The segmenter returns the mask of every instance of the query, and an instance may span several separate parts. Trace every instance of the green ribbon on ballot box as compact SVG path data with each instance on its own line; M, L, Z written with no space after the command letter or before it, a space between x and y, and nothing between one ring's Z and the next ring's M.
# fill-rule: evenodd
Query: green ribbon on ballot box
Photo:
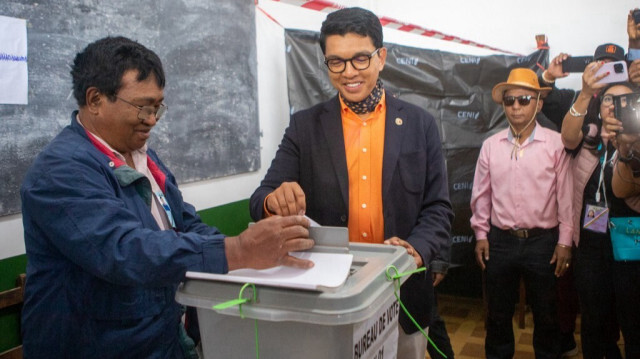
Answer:
M215 310L221 310L229 308L237 305L241 319L244 319L244 314L242 310L242 305L248 302L256 302L257 293L255 285L252 283L246 283L241 287L238 298L225 302L216 305L212 307ZM256 350L256 358L259 359L259 353L258 332L257 319L254 319L255 346ZM244 293L245 289L251 285L252 291L252 298L244 298Z
M425 271L425 267L406 272L398 272L398 269L392 265L387 268L385 273L386 279L394 282L394 294L400 305L403 310L414 324L427 339L429 342L443 358L447 358L433 342L426 333L415 320L408 311L400 299L399 293L400 285L400 278ZM223 310L231 307L238 306L239 313L241 318L245 318L242 308L243 304L247 303L256 302L257 295L256 286L252 283L245 283L241 288L237 299L230 300L216 305L212 307L215 310ZM259 358L259 351L258 330L257 319L254 319L255 344L256 352L256 358ZM249 298L245 298L244 292L247 287L252 287L252 294Z
M406 308L402 302L399 295L400 283L399 279L402 277L411 275L415 273L426 271L426 267L422 267L411 271L405 272L398 272L398 269L392 265L387 267L386 274L385 272L387 280L394 280L394 294L398 302L405 313L408 317L433 347L442 357L446 359L447 357L435 344L428 335L423 329L415 320Z

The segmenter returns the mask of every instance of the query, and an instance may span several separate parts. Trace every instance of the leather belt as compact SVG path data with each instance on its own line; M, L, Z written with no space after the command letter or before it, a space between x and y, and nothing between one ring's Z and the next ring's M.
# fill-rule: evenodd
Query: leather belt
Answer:
M506 234L520 238L525 239L540 236L546 234L550 234L555 232L558 230L558 226L551 228L542 228L520 229L509 229L505 230L492 226L494 228Z
M551 233L557 229L557 227L547 229L542 228L520 229L508 229L510 235L520 238L525 239Z

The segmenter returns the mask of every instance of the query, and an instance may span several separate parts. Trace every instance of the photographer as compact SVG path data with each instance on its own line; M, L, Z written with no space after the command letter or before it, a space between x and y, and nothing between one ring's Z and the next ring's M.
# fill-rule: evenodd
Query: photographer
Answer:
M597 82L607 75L595 75L604 63L594 62L588 65L582 76L582 88L575 102L565 116L562 125L562 140L572 159L572 174L574 178L574 242L577 246L574 261L574 276L581 307L581 339L584 358L622 358L617 345L619 330L616 318L614 287L612 280L614 262L612 245L608 233L608 212L619 205L620 200L613 200L612 184L612 160L615 150L610 140L602 130L602 122L599 118L610 117L613 112L613 96L632 92L633 85L626 83L616 83L608 85Z
M612 204L610 216L611 228L611 238L614 249L614 256L618 256L613 264L613 282L615 290L616 304L616 309L625 344L625 358L640 358L640 310L640 251L637 245L638 224L640 220L640 132L639 119L635 115L640 109L635 96L639 96L638 90L634 88L636 92L624 102L619 100L618 105L626 104L629 111L617 111L623 114L619 119L613 117L613 113L603 117L604 126L613 144L617 149L612 174L612 191L615 196L612 200ZM616 255L616 245L627 242L631 244L623 256L620 250Z
M568 76L570 72L563 72L562 62L566 60L571 56L565 53L561 53L550 62L548 67L539 78L541 84L553 88L547 97L541 112L561 129L563 119L573 103L581 92L571 89L558 89L555 85L555 81L560 78L564 78ZM594 62L608 63L608 62L625 60L625 55L624 48L615 44L607 43L598 46L594 53ZM640 81L640 72L638 78Z

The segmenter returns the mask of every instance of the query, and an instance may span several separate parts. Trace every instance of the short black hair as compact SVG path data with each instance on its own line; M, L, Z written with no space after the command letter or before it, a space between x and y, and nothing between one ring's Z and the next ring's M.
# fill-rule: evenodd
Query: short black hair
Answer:
M122 77L127 70L138 70L137 81L143 81L153 74L159 87L164 89L165 83L165 76L161 61L155 53L137 42L121 36L117 37L105 37L90 44L81 52L77 54L71 67L71 72L73 87L73 93L79 106L82 107L86 105L86 92L88 88L95 87L102 93L108 96L111 101L116 101L115 97L122 85Z
M330 13L322 24L319 42L324 55L326 47L326 37L332 35L339 35L343 36L349 33L355 33L362 36L366 36L370 37L376 49L383 47L383 38L382 27L379 19L372 11L357 7L343 9Z

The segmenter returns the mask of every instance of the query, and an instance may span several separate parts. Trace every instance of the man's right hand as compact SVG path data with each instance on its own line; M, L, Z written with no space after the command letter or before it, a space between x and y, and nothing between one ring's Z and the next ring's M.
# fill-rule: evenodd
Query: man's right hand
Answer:
M546 80L551 80L555 81L557 79L566 77L570 74L562 72L562 62L567 59L570 55L565 53L561 53L550 61L549 65L546 71L546 77L545 75Z
M475 250L476 260L483 271L486 267L485 262L489 260L489 245L488 240L484 239L486 240L476 240L476 245Z
M314 241L309 238L309 221L302 216L273 216L257 222L244 231L238 237L226 237L225 242L225 251L229 270L244 268L263 269L281 265L305 269L313 267L314 263L309 260L305 260L289 255L289 252L306 250L314 247Z
M283 216L298 215L304 215L306 208L306 200L304 192L297 182L283 182L278 188L266 197L266 209L272 214Z

